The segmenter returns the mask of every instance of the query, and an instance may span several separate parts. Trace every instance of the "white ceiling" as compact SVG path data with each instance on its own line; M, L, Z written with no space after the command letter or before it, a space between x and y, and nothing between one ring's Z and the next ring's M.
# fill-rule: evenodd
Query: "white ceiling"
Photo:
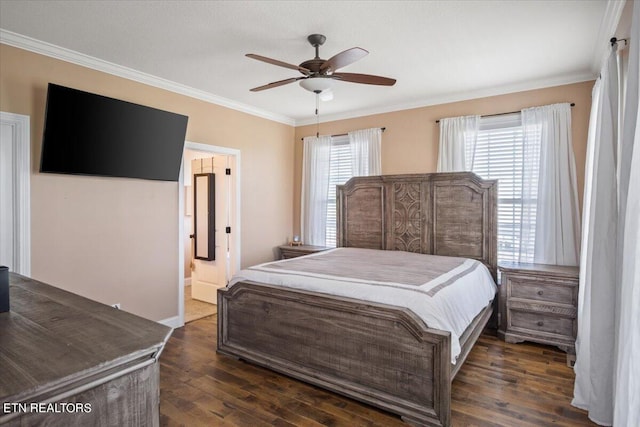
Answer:
M274 81L300 76L299 72L246 58L244 54L253 53L295 64L314 57L314 51L306 40L307 35L319 32L328 38L319 55L326 59L343 50L356 46L369 50L369 56L339 71L380 75L397 79L396 86L387 87L335 82L333 100L320 103L321 121L434 104L593 79L599 69L611 24L608 1L331 1L18 1L0 0L0 24L2 41L31 38L179 84L234 107L297 125L314 122L315 95L303 89L296 83L255 93L248 89Z

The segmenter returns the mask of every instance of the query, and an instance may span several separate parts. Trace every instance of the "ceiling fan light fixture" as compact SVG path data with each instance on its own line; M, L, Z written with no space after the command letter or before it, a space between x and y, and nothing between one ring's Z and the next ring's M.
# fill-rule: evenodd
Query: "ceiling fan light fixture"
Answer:
M328 89L332 88L333 84L333 79L329 77L319 76L311 77L304 79L299 82L300 86L309 91L316 93L320 93Z

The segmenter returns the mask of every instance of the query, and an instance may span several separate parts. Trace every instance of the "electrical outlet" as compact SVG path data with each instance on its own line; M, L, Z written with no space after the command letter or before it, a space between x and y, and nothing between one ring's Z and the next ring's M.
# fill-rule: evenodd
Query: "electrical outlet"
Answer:
M118 310L121 309L121 305L120 303L119 303L112 304L112 307L118 309Z

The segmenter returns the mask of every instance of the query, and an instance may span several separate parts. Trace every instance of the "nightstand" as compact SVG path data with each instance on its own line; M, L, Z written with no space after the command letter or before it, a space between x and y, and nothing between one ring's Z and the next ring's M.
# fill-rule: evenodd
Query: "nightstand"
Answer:
M333 248L329 247L308 245L300 245L296 246L288 245L279 246L281 256L281 259L288 259L319 252L328 250Z
M500 263L499 267L502 273L499 301L499 323L498 336L510 343L530 341L556 346L567 353L567 365L575 360L575 341L577 330L577 308L579 267L520 263Z

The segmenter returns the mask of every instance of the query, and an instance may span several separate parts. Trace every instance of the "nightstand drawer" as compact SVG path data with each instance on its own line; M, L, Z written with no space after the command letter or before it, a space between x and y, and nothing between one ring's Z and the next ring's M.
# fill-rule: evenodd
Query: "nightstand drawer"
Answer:
M574 319L561 316L552 315L535 312L529 312L510 310L510 327L529 331L534 334L541 332L567 337L572 337L574 328Z
M569 286L565 283L556 283L548 281L544 282L533 280L527 280L523 278L509 278L512 282L511 293L511 297L515 298L560 303L573 305L576 292L576 286Z

